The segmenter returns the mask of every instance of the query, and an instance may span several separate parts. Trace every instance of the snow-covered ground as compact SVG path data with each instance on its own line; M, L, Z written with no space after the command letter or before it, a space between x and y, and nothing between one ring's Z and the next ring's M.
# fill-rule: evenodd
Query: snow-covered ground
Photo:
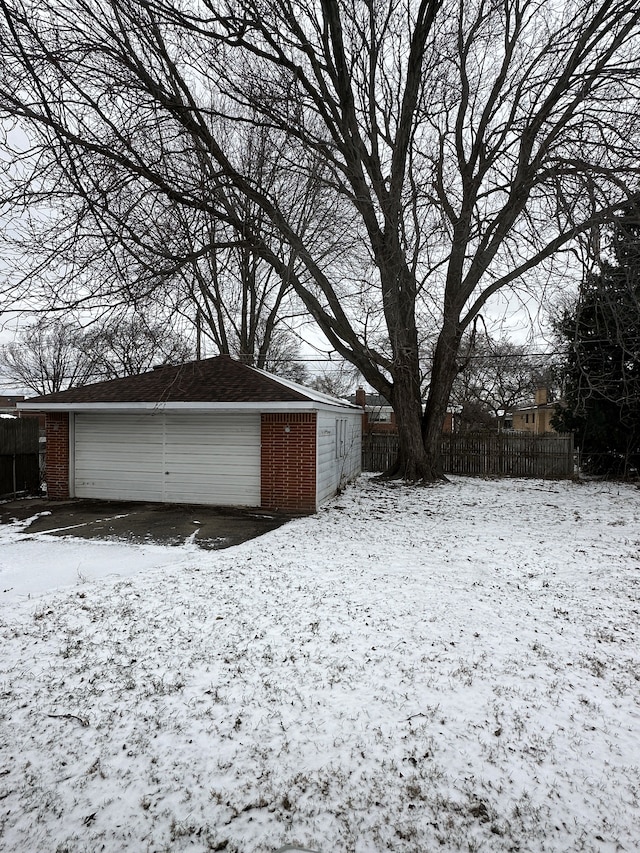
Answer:
M0 682L0 848L9 851L210 851L262 853L293 843L325 853L504 851L637 851L640 845L640 491L627 485L457 479L447 486L418 489L363 480L314 517L301 519L238 547L220 551L85 542L42 536L25 538L21 524L0 528L1 649Z

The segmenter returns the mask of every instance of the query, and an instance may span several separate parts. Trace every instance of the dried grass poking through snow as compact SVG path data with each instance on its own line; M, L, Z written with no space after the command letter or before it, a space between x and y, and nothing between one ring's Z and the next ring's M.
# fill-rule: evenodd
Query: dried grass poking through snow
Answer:
M636 851L640 821L640 654L638 644L640 584L640 491L618 485L464 480L443 487L415 490L364 479L316 517L299 520L240 547L218 552L175 551L175 567L143 572L125 580L105 579L4 609L0 626L0 848L15 851L226 851L230 853L264 853L290 842L330 853L445 851ZM18 527L1 530L5 542L21 535ZM50 542L52 568L63 543Z

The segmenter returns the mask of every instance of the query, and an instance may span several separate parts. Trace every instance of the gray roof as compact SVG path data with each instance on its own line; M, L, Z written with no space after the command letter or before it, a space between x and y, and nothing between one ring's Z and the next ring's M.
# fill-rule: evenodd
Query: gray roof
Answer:
M248 366L227 356L218 356L213 358L176 365L165 365L143 374L99 382L25 400L30 409L40 403L43 408L53 404L57 409L66 404L72 406L76 404L143 403L161 404L168 403L291 403L317 403L349 407L347 401L336 399Z

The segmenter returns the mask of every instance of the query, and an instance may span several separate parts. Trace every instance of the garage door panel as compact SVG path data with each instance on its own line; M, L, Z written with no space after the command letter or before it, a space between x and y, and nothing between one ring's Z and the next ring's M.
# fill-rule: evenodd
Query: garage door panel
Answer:
M258 506L260 502L260 416L251 413L233 414L110 415L81 413L75 418L75 492L77 496L135 500Z
M90 458L85 455L82 457L76 457L76 482L83 476L89 476L95 479L115 479L120 482L124 478L146 474L150 477L157 476L161 483L161 476L157 463L150 461L143 461L132 457L115 460L109 471L94 467L90 462Z
M242 472L249 473L253 471L255 463L251 458L236 462L229 458L228 454L222 455L203 452L200 458L196 459L191 455L180 453L172 454L170 459L166 457L165 468L172 471L182 470L186 473L204 474L208 477L215 475L233 476L235 472Z
M172 497L170 502L175 503L186 503L216 505L216 501L210 498L211 491L209 487L198 488L197 484L193 484L187 488L176 488L172 490ZM252 490L230 490L225 493L225 499L218 505L227 506L254 506L256 505Z
M197 415L187 419L168 414L165 432L165 468L166 472L165 493L169 501L183 502L191 500L209 503L258 506L260 502L260 416L248 414L236 415L222 414L214 417ZM213 421L215 428L210 428Z
M254 436L256 430L238 428L221 430L219 434L215 436L207 436L207 434L187 432L178 432L181 427L168 425L167 441L170 443L177 443L181 445L192 447L198 447L204 445L209 445L216 446L221 438L224 438L225 442L235 440L239 444L246 444L248 438ZM207 429L206 425L202 425L202 429ZM174 428L178 434L173 434Z
M163 426L159 417L149 417L143 421L139 416L119 416L81 413L75 416L75 494L79 497L152 501L161 499L162 487L161 466L162 456Z
M118 442L123 435L127 435L130 440L135 443L145 443L149 441L153 441L157 444L162 444L163 440L163 434L162 425L154 420L153 424L147 425L143 423L138 426L119 425L117 421L98 429L92 430L92 438L100 438L100 440ZM138 431L138 429L142 430L145 434Z
M84 484L83 491L87 492L89 497L93 499L110 500L124 500L133 501L150 502L149 493L148 488L137 489L135 485L128 488L124 497L121 487L115 484L95 483L90 482ZM87 495L78 494L79 498Z
M83 481L84 485L88 487L93 487L110 491L118 489L137 489L141 491L149 487L141 485L141 481L134 471L130 476L121 476L119 472L113 472L110 477L101 476L92 478L87 476ZM154 472L152 475L145 478L147 482L154 484L157 488L161 488L163 480L161 476L158 472Z
M132 467L150 467L150 471L159 469L157 462L162 460L162 448L156 453L148 453L149 447L139 448L124 447L113 443L109 445L101 445L100 450L100 457L108 455L110 464L119 470L127 470ZM75 458L76 462L86 463L87 467L96 465L98 470L102 470L100 458L96 458L96 451L91 448L81 448L76 450ZM148 452L142 452L143 448Z

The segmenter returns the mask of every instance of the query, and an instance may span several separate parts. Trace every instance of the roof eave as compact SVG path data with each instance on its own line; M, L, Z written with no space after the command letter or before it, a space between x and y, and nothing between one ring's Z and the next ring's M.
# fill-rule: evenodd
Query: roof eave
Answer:
M173 402L84 402L34 403L26 402L17 404L20 410L42 412L95 412L100 411L127 412L164 412L168 411L185 412L259 412L269 413L286 412L301 412L325 410L353 413L362 411L357 407L347 403L341 404L316 401L274 402Z

